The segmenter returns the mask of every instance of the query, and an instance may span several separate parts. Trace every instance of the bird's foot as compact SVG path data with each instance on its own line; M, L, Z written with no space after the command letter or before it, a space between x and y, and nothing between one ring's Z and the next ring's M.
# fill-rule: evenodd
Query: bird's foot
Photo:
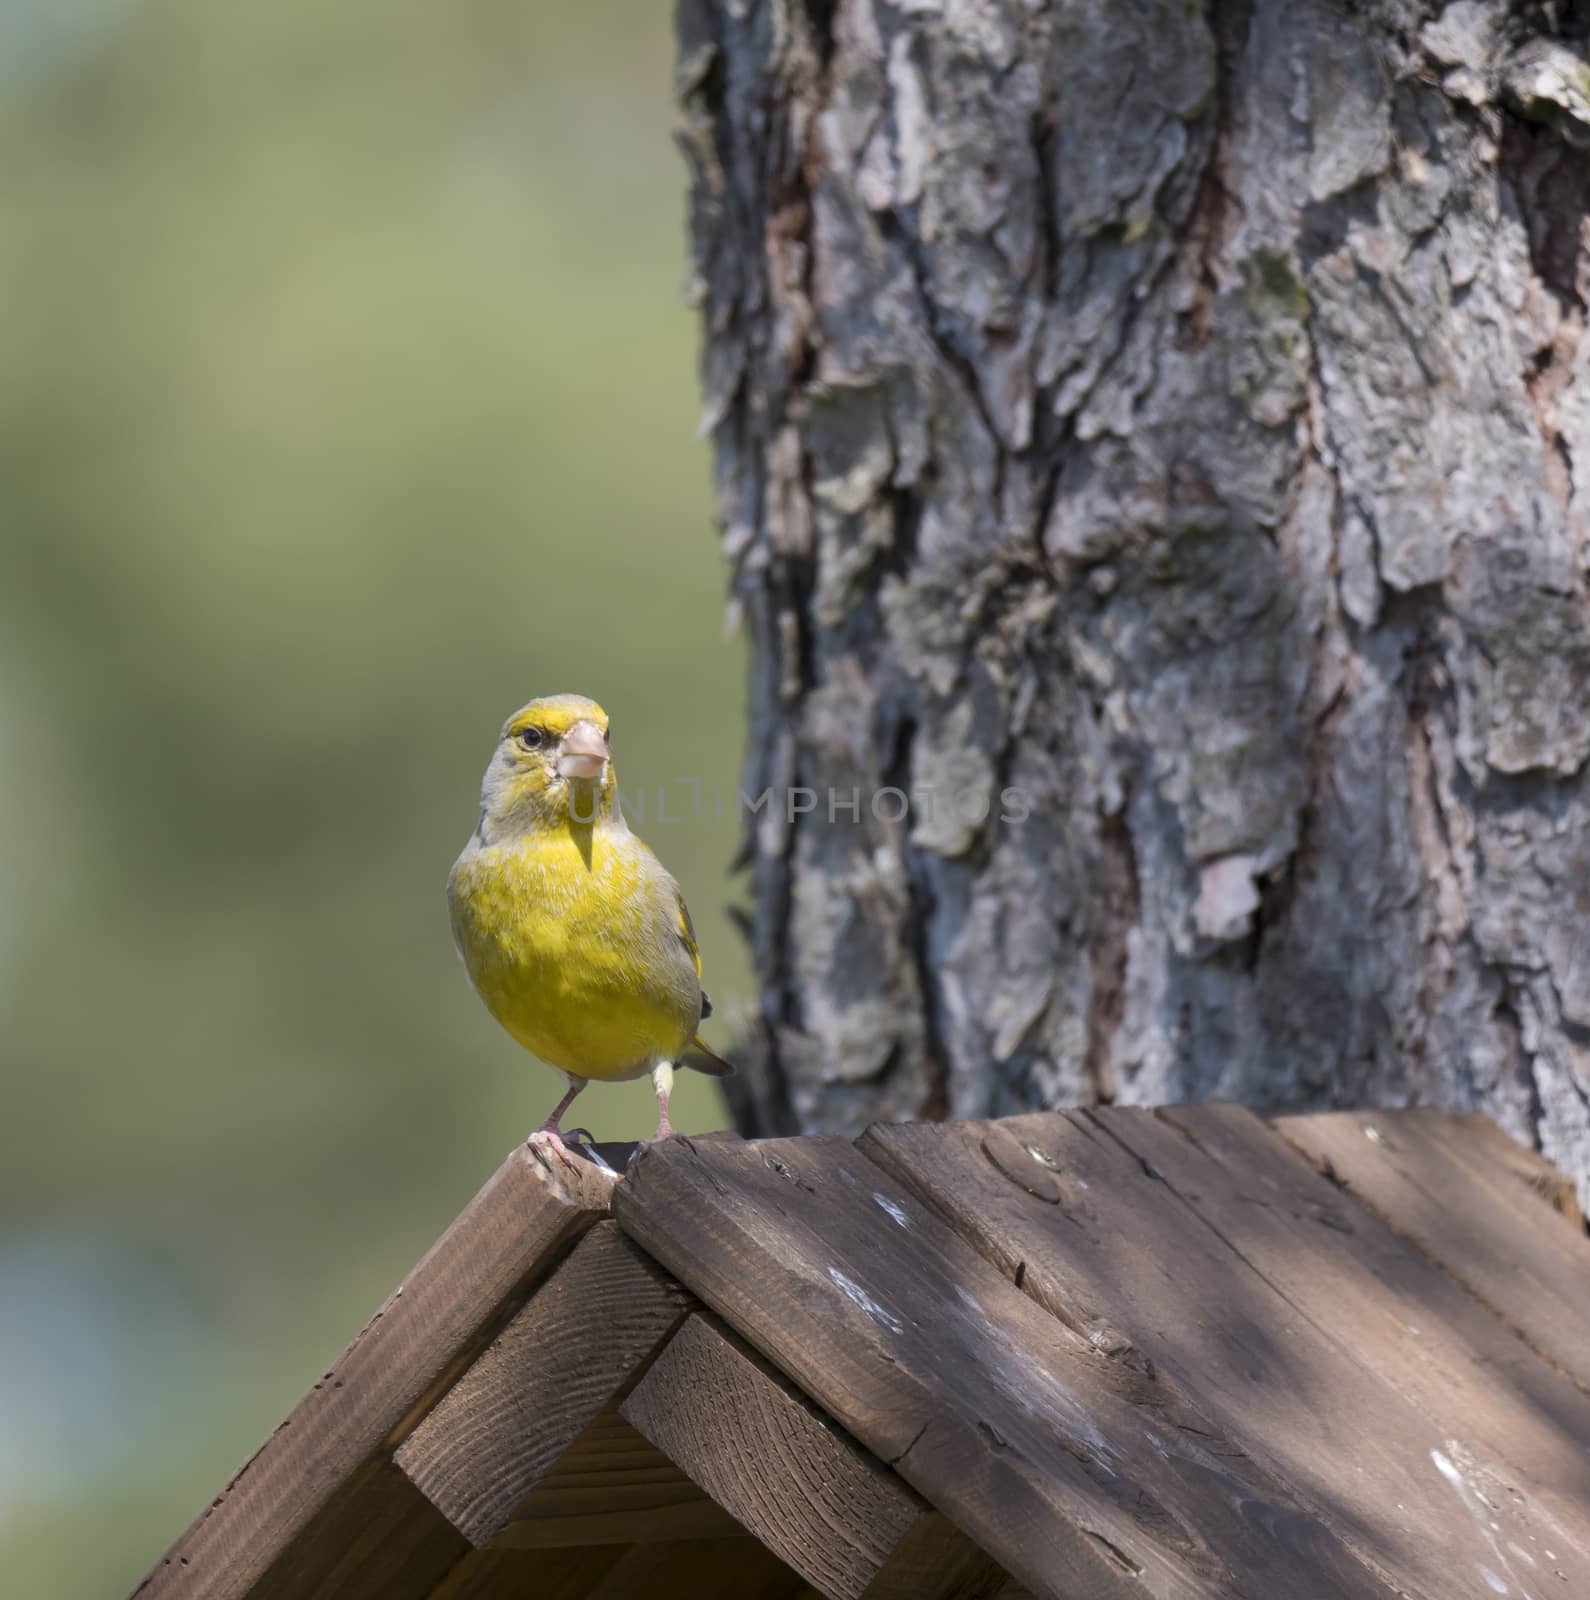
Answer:
M633 1167L644 1153L660 1143L680 1136L667 1120L663 1120L654 1134L649 1138L638 1141L626 1166L626 1170Z
M580 1170L577 1160L569 1151L558 1129L544 1127L527 1136L526 1145L533 1152L548 1151L572 1173Z

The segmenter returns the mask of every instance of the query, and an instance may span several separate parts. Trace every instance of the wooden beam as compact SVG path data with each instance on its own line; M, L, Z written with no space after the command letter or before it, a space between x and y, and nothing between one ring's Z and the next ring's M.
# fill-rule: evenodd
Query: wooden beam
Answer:
M717 1538L699 1537L662 1544L603 1545L579 1549L489 1549L470 1552L431 1594L431 1600L609 1600L818 1600L816 1592L755 1540L743 1535ZM1019 1600L1012 1594L999 1600Z
M744 1537L632 1546L588 1593L585 1600L817 1600L803 1579L754 1539ZM539 1600L539 1592L530 1587L522 1592Z
M430 1600L502 1600L508 1596L533 1596L535 1600L585 1600L627 1552L620 1546L531 1551L490 1549L469 1551L430 1593Z
M538 1549L750 1536L745 1529L619 1414L617 1404L610 1404L592 1421L515 1508L511 1519L492 1540L492 1548Z
M575 1174L550 1170L521 1147L507 1160L337 1361L152 1570L136 1592L141 1600L180 1596L219 1600L312 1594L325 1563L356 1541L380 1503L397 1515L408 1502L408 1486L382 1469L388 1454L565 1250L605 1212L614 1179L593 1169ZM395 1579L379 1592L390 1600L427 1591Z
M942 1521L894 1474L850 1439L766 1363L728 1333L698 1313L687 1320L621 1407L623 1415L743 1526L829 1600L860 1600L918 1524ZM901 1561L915 1583L899 1592L921 1600L952 1594L968 1599L993 1594L1004 1580L999 1568L947 1523L933 1542L920 1535ZM927 1562L917 1557L930 1541ZM965 1586L979 1572L982 1585ZM888 1583L877 1594L896 1592Z
M467 1542L387 1461L357 1474L272 1565L253 1593L283 1600L384 1600L391 1596L417 1600L468 1550Z
M1590 1591L1590 1547L1582 1521L1528 1476L1531 1449L1545 1450L1544 1472L1565 1492L1582 1486L1582 1456L1496 1381L1484 1358L1523 1357L1543 1384L1553 1377L1481 1315L1471 1332L1479 1365L1436 1327L1444 1304L1465 1299L1449 1285L1405 1278L1438 1298L1398 1297L1398 1269L1421 1265L1369 1216L1319 1178L1251 1114L1225 1106L1175 1110L1197 1140L1146 1109L1031 1115L994 1123L874 1128L862 1144L1038 1302L1118 1364L1138 1364L1158 1375L1158 1416L1143 1421L1173 1455L1213 1453L1228 1469L1274 1485L1299 1511L1289 1528L1317 1525L1360 1560L1360 1589L1378 1591L1372 1573L1403 1593L1457 1600L1495 1600L1487 1571L1508 1582L1496 1545L1556 1550L1563 1571ZM1479 1520L1470 1489L1497 1469L1513 1488L1504 1505ZM1027 1169L1045 1174L1047 1188L1022 1181Z
M1281 1136L1438 1263L1542 1355L1590 1393L1590 1240L1582 1230L1552 1217L1513 1172L1497 1163L1494 1142L1474 1137L1472 1126L1447 1127L1438 1113L1407 1111L1281 1117L1272 1123Z
M862 1600L1017 1600L1026 1593L1001 1568L940 1512L927 1509L911 1526L863 1591Z
M516 1509L579 1434L636 1375L688 1311L689 1296L607 1221L595 1225L536 1295L510 1321L396 1452L396 1465L474 1546L486 1546L513 1517Z
M1306 1600L1384 1597L1388 1591L1279 1485L1189 1436L1162 1436L1154 1419L1178 1408L1150 1367L1098 1347L1042 1310L908 1191L841 1139L809 1138L714 1146L676 1139L644 1153L614 1197L614 1212L623 1227L872 1452L886 1462L1036 1595L1051 1600L1213 1600L1239 1589Z

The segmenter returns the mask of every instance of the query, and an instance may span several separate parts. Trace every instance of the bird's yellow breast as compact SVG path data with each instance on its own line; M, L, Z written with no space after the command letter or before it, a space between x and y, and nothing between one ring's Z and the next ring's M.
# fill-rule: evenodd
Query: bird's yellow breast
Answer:
M492 844L471 841L449 877L449 898L455 939L473 984L493 1016L516 1041L548 1064L583 1077L613 1080L642 1075L660 1060L676 1060L694 1034L700 1011L699 970L680 936L678 889L643 843L621 826L547 830Z

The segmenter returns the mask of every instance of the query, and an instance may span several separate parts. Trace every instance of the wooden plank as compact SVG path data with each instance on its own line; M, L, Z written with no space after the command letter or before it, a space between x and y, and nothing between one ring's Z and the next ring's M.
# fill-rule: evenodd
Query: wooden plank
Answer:
M728 1333L699 1314L688 1318L623 1404L621 1413L742 1525L829 1600L861 1600L918 1523L935 1524L937 1538L920 1533L903 1554L895 1575L876 1594L902 1593L914 1600L937 1600L944 1595L991 1595L1004 1579L998 1568L957 1531L942 1523L898 1477L851 1440L775 1371ZM982 1587L966 1587L973 1575L982 1575Z
M866 1587L861 1600L1018 1600L1026 1594L1008 1575L944 1516L930 1509L914 1522Z
M469 1551L430 1593L430 1600L503 1600L507 1597L532 1597L536 1600L584 1600L626 1554L625 1547L617 1546L530 1551L489 1549Z
M517 1507L588 1424L632 1380L686 1314L690 1300L681 1287L653 1264L609 1221L596 1224L552 1276L503 1329L396 1452L396 1465L476 1547L486 1545L511 1520Z
M1279 1133L1439 1264L1541 1355L1570 1376L1584 1390L1590 1389L1590 1238L1552 1215L1519 1185L1507 1181L1473 1142L1466 1157L1453 1146L1454 1131L1442 1132L1438 1113L1376 1112L1278 1118L1273 1125Z
M493 1540L492 1548L554 1548L574 1545L623 1544L723 1537L750 1537L746 1530L701 1490L679 1467L631 1426L613 1404L601 1411L518 1505L510 1521Z
M1550 1548L1575 1546L1590 1559L1590 1470L1590 1398L1534 1353L1435 1262L1326 1180L1252 1113L1233 1106L1185 1106L1158 1112L1092 1112L1160 1176L1301 1315L1346 1345L1446 1437L1442 1453L1486 1460L1531 1501L1541 1541ZM1537 1226L1557 1226L1538 1196L1521 1187L1516 1192ZM1520 1494L1513 1493L1509 1510L1521 1516Z
M1036 1595L1050 1600L1224 1597L1236 1592L1286 1594L1290 1600L1386 1594L1323 1526L1240 1460L1231 1463L1191 1434L1160 1436L1155 1416L1174 1407L1153 1371L1103 1351L1055 1321L909 1193L842 1139L808 1139L711 1146L678 1139L644 1153L614 1198L614 1212L623 1227L871 1451L885 1461Z
M420 1600L469 1547L458 1533L387 1461L359 1473L333 1502L332 1513L318 1518L275 1561L254 1592L294 1600Z
M1374 1370L1358 1347L1355 1319L1368 1315L1379 1338L1396 1315L1376 1307L1379 1279L1351 1255L1356 1208L1298 1162L1255 1118L1247 1122L1281 1163L1273 1200L1247 1179L1257 1156L1209 1160L1149 1111L1041 1115L982 1124L874 1128L862 1144L1061 1321L1114 1358L1147 1366L1186 1401L1142 1421L1166 1446L1197 1431L1222 1460L1251 1456L1392 1588L1431 1600L1496 1600L1487 1572L1502 1573L1493 1530L1475 1517L1440 1465L1465 1473L1456 1456L1478 1468L1457 1419L1443 1427L1426 1409L1430 1385L1417 1394ZM1523 1548L1552 1549L1590 1586L1590 1566L1562 1528L1557 1507L1510 1497L1496 1519ZM1333 1295L1343 1296L1343 1314L1323 1327L1319 1321ZM1483 1380L1452 1370L1445 1381L1483 1390ZM1297 1230L1281 1227L1290 1205L1306 1220ZM1282 1284L1275 1280L1288 1250L1297 1255ZM1317 1295L1303 1288L1312 1273L1321 1279ZM1261 1232L1267 1253L1255 1260Z
M1564 1218L1579 1235L1586 1232L1586 1221L1574 1182L1541 1153L1517 1141L1482 1112L1433 1114L1424 1111L1398 1111L1390 1114L1393 1125L1407 1117L1424 1118L1436 1137L1458 1158L1513 1199L1518 1195L1516 1184Z
M926 1508L917 1496L882 1465L838 1431L765 1364L698 1315L687 1320L621 1407L622 1415L757 1538L830 1600L856 1600L895 1546Z
M596 1586L588 1591L588 1600L817 1600L815 1594L798 1574L781 1564L776 1557L754 1538L737 1538L633 1546ZM532 1588L525 1593L540 1598Z
M546 1169L521 1147L508 1159L331 1368L147 1576L136 1593L145 1600L181 1595L223 1600L305 1592L281 1587L269 1576L280 1563L293 1562L299 1584L312 1581L292 1555L296 1544L332 1554L358 1537L359 1524L339 1521L358 1500L362 1480L380 1479L382 1460L562 1253L605 1212L614 1181L595 1170L574 1174Z
M698 1539L674 1545L613 1545L574 1550L485 1550L472 1552L433 1594L433 1600L815 1600L815 1592L754 1539L743 1537L726 1539Z
M1274 1119L1271 1125L1294 1145L1285 1129L1295 1127L1307 1138L1306 1124L1320 1122L1319 1133L1333 1138L1356 1127L1371 1144L1394 1145L1404 1154L1442 1151L1460 1168L1469 1185L1500 1206L1523 1226L1533 1229L1540 1221L1539 1201L1567 1221L1572 1236L1584 1236L1584 1220L1573 1183L1542 1155L1513 1140L1489 1118L1477 1113L1459 1114L1420 1108L1357 1113L1327 1113Z

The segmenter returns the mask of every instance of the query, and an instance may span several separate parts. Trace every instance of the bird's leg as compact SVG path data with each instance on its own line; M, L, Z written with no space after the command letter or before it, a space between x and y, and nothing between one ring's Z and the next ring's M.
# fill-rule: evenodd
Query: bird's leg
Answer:
M659 1123L652 1142L660 1142L673 1136L668 1108L675 1072L672 1062L662 1061L653 1068L652 1079L658 1101L659 1113Z
M550 1149L572 1172L579 1170L575 1158L570 1155L561 1136L560 1119L576 1097L586 1087L587 1079L572 1074L566 1074L570 1087L539 1129L531 1134L526 1142L529 1147Z

